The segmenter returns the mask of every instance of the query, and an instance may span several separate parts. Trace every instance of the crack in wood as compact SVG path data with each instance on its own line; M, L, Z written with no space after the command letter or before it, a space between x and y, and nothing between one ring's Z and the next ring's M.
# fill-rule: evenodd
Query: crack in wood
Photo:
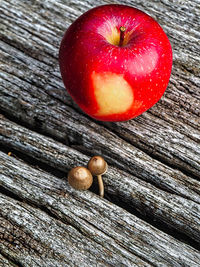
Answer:
M123 197L121 197L117 198L116 195L113 195L106 192L105 197L107 200L118 206L122 208L128 212L136 216L142 220L153 226L163 232L169 235L182 242L191 246L200 251L200 244L193 239L192 240L189 236L182 233L166 224L160 219L161 220L155 219L155 218L151 212L141 212L142 208L141 210L137 209L127 202L125 201Z
M130 143L131 144L135 147L139 149L152 158L164 164L165 165L170 167L174 169L174 170L178 170L189 177L199 180L200 180L200 179L199 175L188 170L188 168L183 166L184 165L177 165L176 162L176 155L173 160L174 161L170 161L161 155L157 154L154 154L152 150L151 152L151 149L147 149L147 143L142 140L139 141L141 142L134 142L134 140L131 140L127 137L122 134L124 133L120 133L113 127L112 126L112 131L120 138L125 141ZM107 124L102 122L103 123L98 123L101 124L106 128L109 130L111 130L111 129ZM169 192L173 193L172 191L165 189L166 190ZM153 185L157 186L156 184ZM139 145L142 144L144 145Z
M0 265L2 262L2 265L0 266L5 267L23 267L23 265L18 261L14 258L10 257L11 256L3 251L1 251L1 246L0 248Z

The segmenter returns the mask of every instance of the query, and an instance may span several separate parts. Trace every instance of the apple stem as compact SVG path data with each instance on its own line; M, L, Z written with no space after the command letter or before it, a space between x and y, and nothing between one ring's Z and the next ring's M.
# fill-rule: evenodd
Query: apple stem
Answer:
M119 46L121 47L123 44L124 39L125 35L126 28L123 26L121 26L120 29L120 37Z

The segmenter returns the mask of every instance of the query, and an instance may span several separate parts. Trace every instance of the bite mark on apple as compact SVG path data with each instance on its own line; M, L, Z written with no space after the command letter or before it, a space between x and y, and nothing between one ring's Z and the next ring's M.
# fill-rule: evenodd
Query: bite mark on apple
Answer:
M97 73L93 71L91 76L94 88L94 92L97 103L99 108L96 114L98 116L102 116L115 114L119 114L127 111L131 106L134 100L134 96L132 88L126 80L124 79L123 74L119 74L108 72L101 73Z

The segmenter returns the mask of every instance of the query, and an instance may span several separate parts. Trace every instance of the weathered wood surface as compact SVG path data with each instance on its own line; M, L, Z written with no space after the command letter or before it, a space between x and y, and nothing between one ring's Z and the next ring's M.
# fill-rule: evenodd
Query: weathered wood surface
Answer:
M102 0L85 2L81 0L71 1L37 1L1 0L0 5L0 111L3 115L0 119L0 199L0 265L5 266L160 266L200 266L200 118L200 37L199 26L200 6L199 1L134 1L132 5L141 9L155 18L164 28L172 43L174 55L173 71L167 91L160 101L152 108L137 118L128 122L114 123L100 123L89 118L79 110L68 95L62 83L58 66L58 48L65 29L82 13L94 6L111 2ZM86 165L89 155L102 154L109 163L109 172L104 176L106 197L109 201L99 198L95 186L88 192L76 192L67 185L65 178L69 169L77 165ZM11 158L5 154L12 151ZM128 4L128 0L119 3Z
M151 218L165 223L170 227L182 232L191 238L200 243L200 182L193 179L188 179L184 174L181 180L175 181L174 188L178 187L177 194L169 193L141 180L127 172L119 170L111 166L104 178L106 192L119 201L123 201L127 204L144 214L148 214ZM39 134L18 125L2 117L0 124L0 134L1 132L0 144L5 145L11 149L13 149L36 159L60 170L66 173L72 166L83 166L87 164L89 157L73 149L50 138L45 137ZM7 166L5 161L4 165L5 167L4 173L8 169L10 172L10 166ZM19 172L15 167L12 175ZM180 183L187 179L187 183ZM172 178L170 183L173 183Z
M24 203L12 199L0 194L0 214L3 218L0 223L1 230L4 227L9 230L9 234L4 238L0 249L6 254L6 245L13 240L12 232L16 232L22 228L23 234L16 235L16 242L23 243L28 235L30 239L26 244L30 249L27 255L23 255L24 251L24 246L19 244L18 249L21 251L12 250L11 256L27 264L32 264L31 257L36 261L35 264L42 264L46 266L63 266L57 261L57 254L62 253L64 258L63 263L73 266L79 266L79 262L82 261L81 266L95 266L95 259L97 264L103 262L98 266L132 266L136 263L136 266L163 265L177 265L194 266L200 262L200 253L194 249L186 245L180 244L180 242L156 229L135 216L128 213L122 209L97 196L90 192L78 192L74 190L63 180L57 178L43 171L35 169L19 161L0 152L0 159L3 170L3 174L1 178L1 185L7 190L12 192L18 198L40 207L40 209L45 209L45 213ZM47 257L50 261L54 260L53 265L48 265L48 262L44 263ZM51 214L58 219L50 218L46 213ZM38 252L37 257L35 259L34 250ZM14 229L10 228L12 225L16 225ZM54 253L52 254L51 247Z
M17 265L7 259L7 258L0 254L0 266L5 267L17 267Z

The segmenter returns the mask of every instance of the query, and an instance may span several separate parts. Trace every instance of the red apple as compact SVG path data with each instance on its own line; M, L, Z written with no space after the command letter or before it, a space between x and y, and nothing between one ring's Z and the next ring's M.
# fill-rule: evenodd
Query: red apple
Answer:
M129 6L114 4L109 5L105 5L94 8L81 15L67 30L62 40L59 53L59 60L61 73L65 86L72 97L82 110L90 116L98 120L107 121L119 121L128 120L139 115L154 105L162 96L168 84L171 72L172 64L172 51L170 43L166 35L158 23L148 15L137 9Z

